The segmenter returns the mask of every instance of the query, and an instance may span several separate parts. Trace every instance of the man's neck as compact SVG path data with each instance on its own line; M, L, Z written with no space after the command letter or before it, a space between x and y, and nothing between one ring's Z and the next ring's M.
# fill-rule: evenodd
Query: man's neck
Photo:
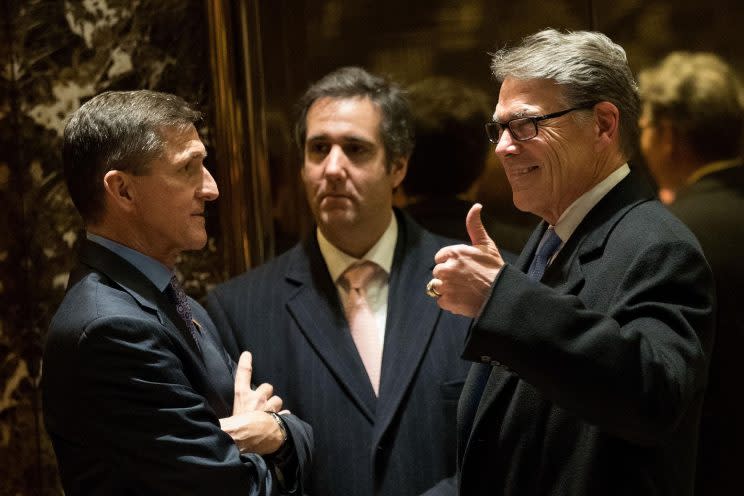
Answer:
M360 258L366 254L379 240L385 232L389 225L393 214L391 209L390 215L384 223L378 226L364 226L364 229L361 228L353 230L345 229L328 229L318 223L318 228L326 239L335 247L345 253L356 258Z
M118 226L111 223L88 224L86 227L87 232L106 238L143 254L158 261L173 271L176 264L178 253L164 255L153 253L153 250L147 249L149 245L138 231L126 228L125 222Z

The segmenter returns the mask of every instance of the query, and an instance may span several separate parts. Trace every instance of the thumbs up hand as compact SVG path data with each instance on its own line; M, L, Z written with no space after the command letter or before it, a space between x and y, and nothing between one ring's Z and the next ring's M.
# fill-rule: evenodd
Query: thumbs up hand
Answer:
M429 294L437 295L437 302L440 307L451 312L473 318L477 315L489 295L492 283L505 263L496 245L486 231L481 219L482 205L475 203L466 216L466 226L472 245L457 245L445 247L439 250L435 256L436 265L432 272L434 277L427 287Z

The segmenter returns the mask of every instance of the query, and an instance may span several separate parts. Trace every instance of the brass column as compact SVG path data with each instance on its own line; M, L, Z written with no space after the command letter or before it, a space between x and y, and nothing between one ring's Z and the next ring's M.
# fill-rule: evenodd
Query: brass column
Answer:
M264 75L261 51L261 36L258 0L207 0L210 49L210 61L214 103L213 134L217 173L221 194L219 204L222 248L228 275L232 276L265 261L273 255L274 241L271 213L271 199L266 142Z

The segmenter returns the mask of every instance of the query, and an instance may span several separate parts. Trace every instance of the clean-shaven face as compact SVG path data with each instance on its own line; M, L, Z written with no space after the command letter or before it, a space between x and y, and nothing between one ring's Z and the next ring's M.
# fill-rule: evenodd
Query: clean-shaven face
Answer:
M204 165L206 150L195 128L192 126L185 131L180 132L174 129L166 129L163 133L167 143L164 154L151 162L146 174L133 177L133 192L136 202L138 222L145 239L147 254L161 261L172 261L181 251L202 249L207 241L205 225L205 202L215 200L219 194L215 181Z
M381 110L369 98L334 98L324 97L314 102L307 113L307 127L302 176L308 200L317 223L324 235L338 239L343 239L364 230L382 233L390 220L394 187L399 185L405 174L405 167L394 163L389 172L380 130Z
M512 189L514 205L521 210L531 212L554 224L565 209L582 194L590 189L596 181L590 121L582 124L575 119L575 113L588 111L575 111L559 117L538 122L538 135L527 141L516 141L509 131L504 131L494 150L502 163ZM494 117L497 121L503 123L515 118L545 115L567 109L568 105L564 103L559 86L550 80L520 80L508 78L503 81Z

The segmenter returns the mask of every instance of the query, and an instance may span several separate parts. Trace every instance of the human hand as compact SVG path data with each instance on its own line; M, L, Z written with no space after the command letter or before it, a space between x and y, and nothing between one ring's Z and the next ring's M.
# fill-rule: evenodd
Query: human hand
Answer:
M254 411L271 411L276 412L281 410L283 403L280 397L273 395L273 386L267 383L263 383L254 389L251 388L252 368L252 355L247 351L242 353L239 359L236 372L234 392L234 396L233 415Z
M233 415L219 420L222 430L231 436L241 452L252 452L260 454L267 454L275 452L284 443L284 437L279 426L274 418L267 411L276 412L281 410L283 403L281 399L273 394L273 386L267 383L262 384L253 390L251 386L252 370L252 355L248 352L243 352L239 358L235 378Z
M466 226L472 245L454 245L441 248L435 256L436 265L432 271L434 278L429 284L432 289L440 295L437 299L438 305L445 310L472 318L476 316L490 293L490 289L504 262L496 245L488 235L482 223L481 216L482 205L475 203L466 216Z
M251 411L220 419L220 425L223 431L230 435L241 452L251 452L263 455L276 452L284 442L284 435L274 417L265 411Z

